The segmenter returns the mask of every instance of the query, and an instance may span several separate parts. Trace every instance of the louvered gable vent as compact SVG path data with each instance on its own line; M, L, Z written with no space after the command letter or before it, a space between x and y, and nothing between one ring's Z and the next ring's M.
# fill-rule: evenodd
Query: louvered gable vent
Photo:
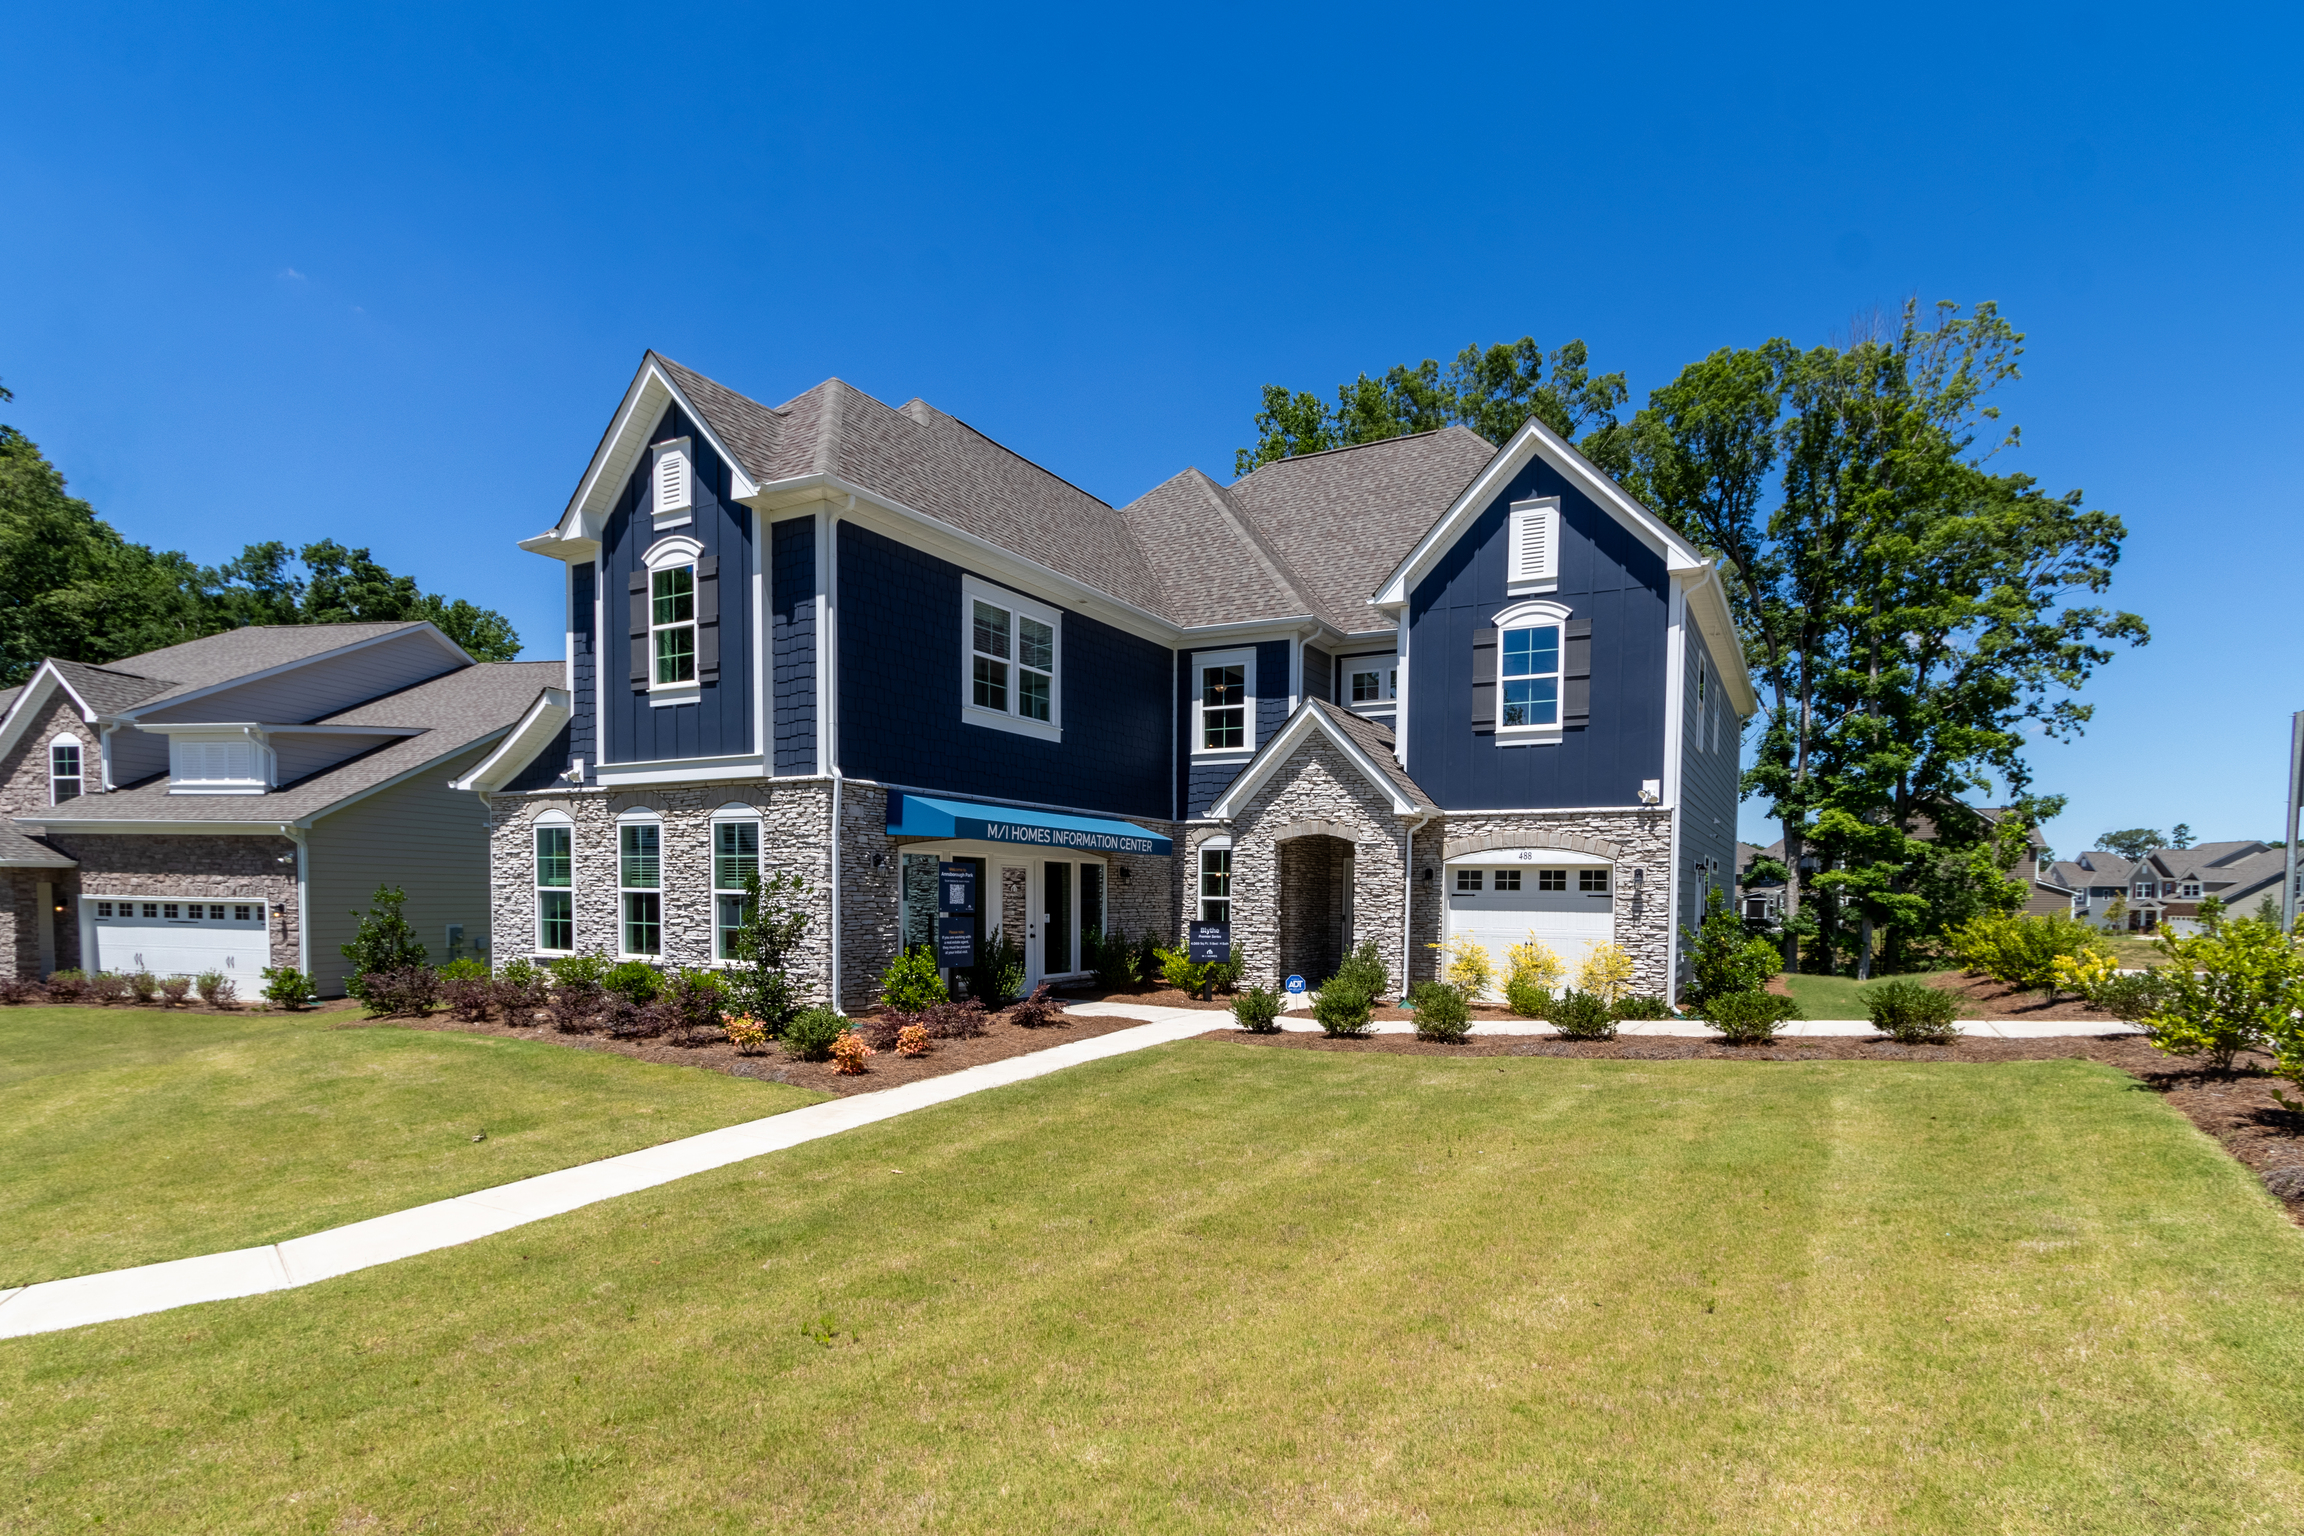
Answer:
M1560 511L1557 497L1512 504L1510 515L1509 582L1513 588L1554 583L1558 580L1558 552Z
M665 445L659 450L655 465L653 515L658 519L687 515L692 507L691 475L687 440Z

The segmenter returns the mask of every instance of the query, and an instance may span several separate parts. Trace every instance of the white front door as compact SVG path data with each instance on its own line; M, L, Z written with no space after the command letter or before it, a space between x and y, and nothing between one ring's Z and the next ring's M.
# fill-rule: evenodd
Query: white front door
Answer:
M88 968L117 973L149 972L155 975L195 975L215 970L252 990L269 960L268 916L262 901L123 900L111 898L83 899L94 911L89 926L95 944Z

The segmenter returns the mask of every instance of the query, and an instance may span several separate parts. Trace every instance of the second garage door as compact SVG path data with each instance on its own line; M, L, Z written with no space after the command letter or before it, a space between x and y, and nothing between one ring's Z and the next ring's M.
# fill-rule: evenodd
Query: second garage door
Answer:
M1512 849L1466 856L1450 862L1443 873L1446 884L1447 937L1469 936L1487 948L1500 982L1508 967L1508 950L1532 936L1555 952L1565 967L1565 984L1572 986L1591 948L1615 942L1613 870L1608 862L1589 855L1551 850Z
M94 937L94 969L116 973L148 972L160 976L219 972L240 984L243 995L251 995L270 959L267 911L262 901L153 900L87 897Z

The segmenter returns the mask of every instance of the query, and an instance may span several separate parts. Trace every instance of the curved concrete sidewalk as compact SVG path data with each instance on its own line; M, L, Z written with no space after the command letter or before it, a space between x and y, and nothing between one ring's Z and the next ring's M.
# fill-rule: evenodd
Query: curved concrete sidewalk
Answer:
M1146 1018L1144 1025L883 1090L839 1099L270 1245L51 1281L0 1293L0 1339L55 1331L185 1306L291 1288L490 1235L602 1201L1085 1062L1156 1046L1229 1026L1227 1012L1111 1003L1082 1003L1068 1010L1084 1016ZM2139 1032L2129 1025L2072 1029L2073 1021L2029 1023L1964 1021L1962 1032L2006 1039ZM1870 1036L1877 1032L1864 1021L1798 1021L1780 1031L1785 1037ZM1624 1023L1619 1032L1627 1036L1717 1037L1701 1022L1671 1020ZM1471 1028L1475 1036L1554 1035L1551 1025L1483 1021ZM1298 1013L1281 1019L1285 1031L1318 1033L1318 1025ZM1377 1034L1411 1034L1407 1021L1380 1021L1370 1027Z

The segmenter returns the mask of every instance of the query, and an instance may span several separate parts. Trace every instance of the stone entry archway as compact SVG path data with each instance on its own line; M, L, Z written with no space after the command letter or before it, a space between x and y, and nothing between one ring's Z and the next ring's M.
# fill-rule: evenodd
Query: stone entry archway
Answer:
M1279 904L1278 941L1278 975L1301 974L1313 986L1333 975L1353 942L1353 887L1356 864L1355 843L1340 837L1316 833L1291 837L1277 844Z

